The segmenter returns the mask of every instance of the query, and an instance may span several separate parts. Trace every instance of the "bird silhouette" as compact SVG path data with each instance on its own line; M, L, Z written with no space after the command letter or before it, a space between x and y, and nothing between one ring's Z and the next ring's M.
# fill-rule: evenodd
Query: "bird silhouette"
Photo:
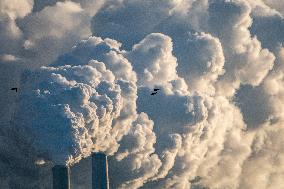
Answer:
M156 92L152 92L151 95L153 95L157 94L157 91L161 89L155 88L154 91Z
M18 88L12 88L9 90L15 90L17 93Z

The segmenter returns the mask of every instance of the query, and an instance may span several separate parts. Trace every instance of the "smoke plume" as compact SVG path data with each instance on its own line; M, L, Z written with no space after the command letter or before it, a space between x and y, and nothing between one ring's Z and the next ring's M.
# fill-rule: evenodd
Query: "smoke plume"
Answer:
M284 161L284 107L284 65L283 28L284 4L276 0L163 0L159 1L125 0L118 1L108 0L93 1L89 0L60 1L56 0L0 0L0 100L0 188L11 189L36 188L51 189L50 167L55 164L72 166L72 185L74 189L89 188L89 155L94 152L103 152L109 155L109 172L111 188L130 189L140 188L151 189L171 188L184 189L214 188L225 189L271 189L283 187ZM18 87L20 92L9 91L13 87ZM151 95L155 87L159 89L155 95Z

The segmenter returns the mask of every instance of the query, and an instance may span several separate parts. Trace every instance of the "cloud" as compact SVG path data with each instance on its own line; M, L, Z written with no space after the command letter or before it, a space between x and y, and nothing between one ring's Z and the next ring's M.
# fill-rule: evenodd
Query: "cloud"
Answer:
M154 1L125 0L121 1L93 1L85 0L63 1L3 1L0 7L0 40L3 44L0 48L0 91L4 98L0 99L1 110L0 149L0 167L8 173L0 172L0 187L16 188L23 185L27 188L51 187L50 169L53 164L71 164L74 175L82 175L72 183L75 188L88 188L90 179L89 156L93 151L101 151L109 155L109 171L112 188L192 188L224 188L240 189L259 188L268 189L282 187L283 167L282 149L283 137L283 82L283 41L282 32L283 12L281 3L273 0L261 1L244 0ZM15 94L10 91L11 86L19 87L19 93ZM160 89L155 95L151 95L154 87ZM29 174L25 175L25 170L29 170ZM6 146L14 146L11 150Z
M179 75L184 78L188 85L192 91L198 91L211 94L215 92L214 86L212 86L217 80L218 77L224 74L224 68L225 59L222 46L219 40L215 38L209 34L201 33L200 34L196 33L189 37L181 43L179 48L182 48L184 52L188 53L179 54L179 65L177 69Z
M9 54L5 54L1 56L0 59L1 61L6 62L13 62L18 60L18 58L13 55Z
M257 36L260 41L261 41L263 46L271 50L271 51L276 52L279 47L280 47L284 40L284 38L282 32L281 32L284 25L282 17L279 15L273 15L271 16L267 16L261 17L255 16L254 21L250 30L253 34ZM274 30L273 31L269 31L268 27L269 28L274 28ZM270 33L270 36L265 34Z
M150 89L143 80L144 78L138 76L136 81L136 74L132 68L132 64L127 60L127 55L131 54L136 61L142 55L133 53L138 45L131 52L119 51L120 44L114 40L91 37L89 39L81 42L69 53L65 54L49 67L43 67L36 71L26 73L22 82L23 91L21 91L20 102L15 118L15 127L19 129L25 138L29 139L31 144L38 154L45 154L39 157L47 161L52 161L56 164L72 164L89 155L94 151L103 151L110 155L114 154L117 150L122 151L121 155L117 155L118 159L131 159L137 163L141 157L136 152L128 154L134 148L122 150L119 141L127 140L127 137L131 137L132 127L145 119L147 125L151 124L151 120L147 121L147 116L144 111L158 124L156 129L149 128L152 137L157 137L159 142L155 148L151 147L148 156L140 160L144 168L135 168L142 171L137 178L126 180L125 184L120 177L118 183L122 187L136 187L141 186L149 179L155 180L160 179L167 175L170 170L174 165L174 160L182 144L181 134L186 130L186 125L191 125L203 117L202 113L204 108L198 97L179 95L179 88L169 87L174 78L168 78L169 82L158 83L164 88L158 95L162 95L157 106L165 111L159 113L164 117L168 116L168 123L165 129L158 130L165 121L159 118L154 106L145 106L144 100L151 101L155 99L150 96ZM157 40L156 36L163 37L162 40L167 39L170 47L170 39L160 34L151 34L139 43L141 49L148 47L148 43L142 43L148 39L150 44ZM142 91L137 93L138 83L146 84ZM148 170L148 163L157 164L155 170ZM160 44L158 52L162 52L168 47ZM179 122L179 126L175 130L171 127L174 122ZM172 110L179 107L175 112L169 111L163 105L166 104ZM140 142L145 142L149 137L147 133L147 137L140 138ZM160 144L164 139L169 140L168 144ZM172 67L164 67L165 71L172 69ZM141 98L136 105L137 95ZM153 55L163 58L163 54ZM151 155L152 151L155 150L156 155ZM141 51L147 56L148 52ZM175 120L171 115L176 115ZM135 111L138 105L138 112ZM29 115L34 115L32 119ZM57 120L55 125L53 120Z
M31 12L33 5L33 0L25 0L21 1L17 0L7 1L9 0L3 0L2 2L1 0L0 11L0 17L1 15L0 24L0 44L4 44L0 49L0 54L4 53L11 54L15 53L16 50L17 52L17 47L21 44L19 44L23 34L19 28L16 23L16 19L22 18L26 16L27 14ZM10 45L5 45L8 44Z
M16 95L7 92L10 88L18 86L24 69L32 69L37 68L43 65L47 65L54 61L61 54L71 49L77 42L90 35L89 23L90 19L87 13L81 8L80 4L72 2L61 2L50 4L40 11L36 12L32 12L34 2L31 0L27 0L23 1L1 1L0 14L0 43L2 44L0 48L0 70L1 80L0 85L2 98L0 100L1 107L1 115L0 122L5 124L9 123L14 110L14 106L16 99ZM8 64L7 60L10 60L13 55L13 64Z
M92 20L92 30L93 34L99 36L104 37L110 37L122 42L123 42L123 46L129 49L136 43L143 39L147 34L151 33L155 27L167 17L171 15L171 12L183 1L177 0L173 1L165 0L158 2L152 0L150 1L131 1L127 0L125 1L119 1L115 3L112 0L105 4L105 8L100 11ZM127 17L127 20L123 19Z
M162 85L167 83L177 78L176 70L177 64L177 60L172 54L172 42L170 37L157 33L152 33L144 38L141 42L133 46L132 50L127 56L130 61L133 65L134 69L138 76L138 81L139 81L138 85L152 87L155 85Z
M278 11L283 15L284 11L284 6L283 2L275 0L264 0L265 5L266 4L273 9L277 10Z
M259 85L264 78L272 68L275 58L273 54L266 49L262 49L261 44L255 37L252 37L248 29L252 22L250 15L251 9L247 2L243 1L213 1L209 6L209 30L220 39L223 46L226 61L225 68L226 72L223 78L219 83L224 86L226 82L230 82L232 87L238 88L239 84L249 84L255 86ZM221 89L222 94L227 92ZM231 92L234 92L233 88Z
M79 4L69 1L65 2L58 2L53 6L48 6L39 12L34 13L27 16L19 22L19 26L25 34L25 41L23 45L25 49L24 54L28 53L31 57L29 61L41 62L41 65L46 65L54 61L57 57L59 55L70 49L75 43L89 36L90 35L89 24L89 17L84 11ZM35 66L39 64L38 62Z
M21 123L16 123L17 127L24 128L23 132L29 132L34 139L33 142L36 149L40 152L47 152L52 157L46 157L58 164L70 164L79 160L83 157L89 156L92 151L105 151L110 154L116 151L119 145L115 142L117 136L119 139L119 132L123 132L120 124L124 124L127 129L127 121L135 118L130 110L135 111L135 103L131 102L136 99L134 85L133 81L122 80L127 78L121 76L120 70L124 63L125 69L132 69L128 62L121 62L120 66L116 66L118 60L114 59L112 54L106 54L106 58L113 58L109 65L112 70L108 70L105 64L94 59L90 59L83 65L70 65L60 66L60 61L53 65L54 67L42 67L36 72L27 73L22 83L23 91L21 92L19 110L16 114ZM97 44L91 43L97 40L104 44L101 38L90 38L88 42L96 47ZM116 130L116 125L120 125L120 131ZM34 114L34 118L30 119L28 115ZM57 120L57 124L53 124L53 120ZM43 109L36 109L38 105ZM83 42L82 46L89 44ZM106 139L109 143L105 143ZM34 102L32 105L31 100Z

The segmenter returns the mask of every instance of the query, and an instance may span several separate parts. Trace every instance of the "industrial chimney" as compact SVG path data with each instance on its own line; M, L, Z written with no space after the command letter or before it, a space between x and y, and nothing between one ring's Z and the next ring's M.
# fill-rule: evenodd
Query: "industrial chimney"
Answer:
M70 172L69 167L62 165L56 165L52 168L53 178L53 189L70 189Z
M105 154L101 153L93 153L92 156L92 189L109 189L108 168L107 157Z

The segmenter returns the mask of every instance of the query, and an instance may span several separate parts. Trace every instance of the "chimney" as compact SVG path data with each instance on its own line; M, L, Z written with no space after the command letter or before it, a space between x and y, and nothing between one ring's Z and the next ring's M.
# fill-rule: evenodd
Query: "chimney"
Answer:
M101 153L93 153L92 156L92 189L109 189L108 168L107 157L105 154Z
M62 165L56 165L52 168L53 176L53 189L70 189L70 172L69 167Z

